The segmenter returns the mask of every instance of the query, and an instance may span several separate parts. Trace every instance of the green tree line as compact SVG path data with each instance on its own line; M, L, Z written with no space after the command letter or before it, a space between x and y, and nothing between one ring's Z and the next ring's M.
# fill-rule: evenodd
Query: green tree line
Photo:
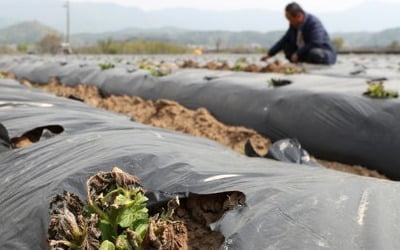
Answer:
M109 39L97 41L97 45L79 48L74 49L74 52L80 53L91 54L176 54L187 53L191 51L183 46L171 43L158 41L144 41L146 40L128 41L123 42L121 41L115 41L111 38L107 38Z

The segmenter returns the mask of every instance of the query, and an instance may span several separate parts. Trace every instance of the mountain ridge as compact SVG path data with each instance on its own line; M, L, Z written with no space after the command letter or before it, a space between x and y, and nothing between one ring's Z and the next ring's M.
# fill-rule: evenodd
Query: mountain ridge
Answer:
M206 31L200 30L192 30L175 27L166 27L150 29L146 29L135 27L131 27L111 32L97 33L87 33L73 34L71 37L71 42L73 46L90 46L95 44L100 40L104 40L110 37L115 40L125 41L138 40L153 40L169 42L185 45L202 46L214 47L218 43L223 47L257 46L266 47L272 46L283 34L285 30L279 30L267 32L247 31L238 31L210 30ZM43 24L38 21L28 21L6 27L0 29L0 42L17 44L20 43L35 43L47 34L52 33L62 34L63 33L54 28ZM386 47L395 41L400 44L400 27L396 27L378 32L352 32L332 33L330 38L335 38L339 37L344 39L346 47Z

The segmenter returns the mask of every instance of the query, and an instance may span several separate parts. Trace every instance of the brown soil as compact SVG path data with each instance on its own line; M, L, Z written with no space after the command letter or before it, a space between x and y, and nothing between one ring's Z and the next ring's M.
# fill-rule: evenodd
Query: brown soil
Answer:
M270 141L264 138L255 131L242 127L226 126L217 120L204 108L193 110L188 109L176 102L162 99L155 101L145 101L139 97L117 96L112 96L105 98L101 98L97 88L88 86L80 85L74 88L63 85L54 80L47 85L34 85L37 87L60 96L83 100L90 105L112 111L125 114L131 117L138 122L151 125L162 128L178 131L200 137L205 137L214 140L231 148L236 151L243 153L244 144L249 138L259 150L267 152L270 145Z
M14 141L12 143L12 148L15 149L26 147L34 143L34 142L29 139L28 137L22 136L21 137L15 138L14 137Z
M182 65L179 66L182 68L199 68L199 67L198 63L194 61L189 59L190 60L185 60Z
M213 70L230 70L230 69L229 65L225 62L221 63L213 62L209 62L202 68ZM192 64L190 63L187 64L183 66L187 67L186 68ZM197 67L199 66L194 65Z
M239 192L229 192L227 193L222 193L206 195L200 195L194 194L190 195L186 202L186 207L190 212L193 217L201 224L208 225L220 219L225 212L239 206L245 204L245 197L243 193Z
M188 248L183 247L177 249L209 250L220 249L225 237L220 233L212 231L209 226L210 224L215 222L222 218L223 214L227 211L234 209L245 204L245 197L243 193L237 192L227 192L225 193L202 195L192 194L186 199L181 199L181 205L177 209L174 216L174 223L182 222L188 234L185 234L181 224L174 225L175 229L172 229L170 224L168 231L180 232L180 242L184 242L185 237L187 237L186 242Z
M215 250L220 249L225 237L220 233L211 230L209 226L210 224L219 220L226 211L234 209L241 205L245 205L245 195L239 192L228 192L218 194L200 195L192 194L186 199L181 199L181 204L176 210L172 221L152 221L149 227L150 232L147 239L145 239L145 246L149 246L152 249L171 249ZM160 210L159 213L164 210Z
M14 74L10 72L0 71L0 75L1 74L3 78L10 79L14 79L15 81L16 77L15 74Z
M189 248L188 239L188 231L186 225L181 221L173 221L169 220L165 221L157 221L151 220L149 224L149 229L147 236L144 240L142 247L145 249L164 250L187 250L193 248Z
M270 63L259 72L270 72L288 74L293 74L300 73L304 72L304 69L294 64L288 63L282 63L281 61L277 60L272 63Z
M195 220L185 208L181 208L178 210L181 216L175 216L176 219L183 221L188 233L187 244L189 249L198 250L216 250L220 248L224 241L224 236L219 232L212 231L209 226L200 223Z
M350 166L342 163L326 161L326 160L317 159L318 163L319 163L327 168L333 169L339 171L350 173L358 175L363 176L373 177L382 179L386 179L388 178L379 173L375 170L373 170L367 169L361 166L356 165L354 166Z
M117 96L112 96L102 99L96 87L82 85L72 88L59 83L56 78L47 85L40 85L34 84L35 87L51 92L57 95L77 99L81 99L90 105L125 114L131 117L136 121L151 125L158 127L179 131L196 136L208 138L219 142L227 146L240 153L244 153L244 145L249 139L255 150L261 155L266 155L271 144L270 140L262 136L253 130L241 127L226 126L215 119L206 109L202 108L195 110L190 110L173 101L166 100L150 101L145 101L139 97ZM370 170L361 166L353 166L335 162L319 160L319 163L328 168L359 175L381 178L387 178L374 170Z

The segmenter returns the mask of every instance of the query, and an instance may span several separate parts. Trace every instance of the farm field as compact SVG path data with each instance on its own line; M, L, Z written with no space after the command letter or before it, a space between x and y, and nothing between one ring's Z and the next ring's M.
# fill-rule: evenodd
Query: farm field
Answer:
M400 161L397 157L397 150L400 146L400 114L398 94L400 87L400 55L340 55L337 64L331 67L289 63L281 57L265 62L259 62L260 55L215 55L101 56L5 56L0 59L0 173L3 181L0 186L5 192L0 195L6 216L0 216L0 224L7 225L8 230L0 229L1 240L11 248L29 249L30 244L53 249L67 249L71 242L75 248L91 243L94 249L108 245L151 248L157 246L172 249L259 249L267 245L285 248L313 249L341 245L346 250L355 244L359 247L382 246L398 246L396 224L400 219L396 211L400 201L397 197L400 177ZM72 214L82 236L71 235L62 227L63 219ZM374 236L375 227L380 227L393 240L385 240ZM376 219L383 213L391 215L390 222ZM130 208L139 211L137 215L122 217ZM351 229L355 237L351 240L345 237ZM304 229L314 233L298 235ZM29 230L18 231L20 225Z

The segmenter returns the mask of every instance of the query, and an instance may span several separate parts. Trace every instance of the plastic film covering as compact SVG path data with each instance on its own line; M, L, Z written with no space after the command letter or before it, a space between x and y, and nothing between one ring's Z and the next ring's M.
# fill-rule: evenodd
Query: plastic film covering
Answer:
M152 100L163 98L174 100L189 108L205 107L222 122L231 125L237 125L252 128L275 141L287 138L296 138L301 144L303 148L313 155L324 159L338 161L349 164L358 164L378 171L393 179L400 179L400 159L397 155L397 148L400 148L400 118L399 99L373 99L362 95L367 87L366 80L379 76L378 71L367 64L340 64L336 67L309 68L309 74L293 75L242 73L223 71L197 70L181 70L168 76L157 78L141 70L129 69L130 65L118 64L112 69L101 71L96 64L96 57L83 60L73 58L66 62L61 62L58 58L46 59L30 58L6 58L0 65L13 72L19 77L24 77L38 83L47 83L51 77L59 77L62 82L75 86L78 82L99 87L104 95L133 95ZM392 74L385 83L387 88L399 91L400 85L399 78ZM292 84L276 88L269 86L267 82L272 79L290 80ZM351 74L360 68L364 70L362 74Z
M108 170L114 165L140 177L145 188L151 192L176 193L186 194L193 193L203 194L230 191L242 191L246 196L246 205L230 212L211 226L225 235L224 249L399 249L400 217L398 211L400 185L395 182L356 176L320 168L279 162L266 159L249 158L238 154L214 142L134 123L122 116L91 108L82 103L59 98L0 80L0 121L8 131L10 138L18 136L35 127L56 124L64 128L64 132L21 149L9 150L0 153L0 239L0 249L47 249L46 234L49 221L48 204L51 197L65 190L76 193L84 199L86 178L97 172Z

